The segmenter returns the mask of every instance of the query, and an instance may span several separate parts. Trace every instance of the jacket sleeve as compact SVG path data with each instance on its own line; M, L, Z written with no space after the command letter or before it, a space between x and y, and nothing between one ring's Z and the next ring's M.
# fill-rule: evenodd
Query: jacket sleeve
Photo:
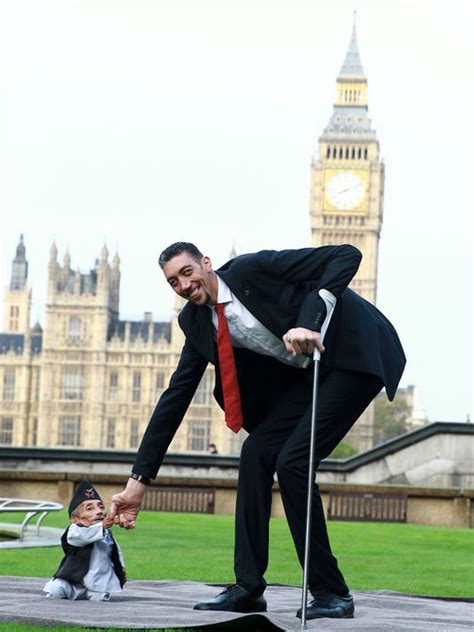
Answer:
M158 401L152 414L138 450L132 471L149 478L155 478L160 467L164 456L187 410L207 366L208 362L187 340L181 353L178 365L170 380L169 385Z
M282 281L292 284L307 284L308 291L301 305L296 324L297 327L304 327L316 331L320 331L326 315L326 308L324 302L318 293L320 289L325 289L332 293L338 300L355 275L359 267L362 256L361 252L353 246L347 244L338 246L324 246L317 248L306 248L298 250L265 251L265 257L261 258L261 262L266 268L266 272L278 276Z

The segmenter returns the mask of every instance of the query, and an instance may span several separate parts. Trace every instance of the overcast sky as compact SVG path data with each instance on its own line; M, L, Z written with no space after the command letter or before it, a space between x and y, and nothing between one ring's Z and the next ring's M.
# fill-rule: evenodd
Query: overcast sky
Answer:
M141 318L144 311L152 311L155 320L169 320L174 300L157 267L158 252L175 240L192 240L211 256L216 267L225 262L234 243L238 253L265 248L303 247L310 244L309 199L310 162L319 137L332 112L336 78L347 50L356 8L359 51L369 83L369 113L377 133L386 167L385 209L379 256L378 305L396 326L409 359L402 385L415 384L430 420L463 421L472 410L472 186L472 18L464 2L228 1L200 1L0 0L0 288L8 284L18 236L24 232L34 302L32 318L43 323L49 247L55 239L61 262L67 247L74 267L88 272L106 241L112 257L117 249L121 258L121 318Z

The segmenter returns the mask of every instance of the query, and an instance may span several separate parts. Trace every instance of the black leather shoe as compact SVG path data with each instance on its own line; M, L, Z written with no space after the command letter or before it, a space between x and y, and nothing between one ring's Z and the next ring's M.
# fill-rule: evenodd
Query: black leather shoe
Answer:
M324 618L354 618L354 604L352 596L349 594L343 597L335 595L326 591L320 591L312 596L316 597L308 604L306 613L307 619ZM301 607L297 612L296 616L300 619L302 614Z
M266 612L267 605L263 595L253 595L240 585L235 584L227 588L213 599L206 602L198 602L194 607L195 610L211 610L248 613L251 612Z

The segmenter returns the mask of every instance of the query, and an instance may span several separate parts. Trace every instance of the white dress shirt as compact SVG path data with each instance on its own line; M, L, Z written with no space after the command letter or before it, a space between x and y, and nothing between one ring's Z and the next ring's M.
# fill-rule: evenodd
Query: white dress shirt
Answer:
M282 340L278 338L258 321L231 291L222 279L217 274L218 282L218 292L217 303L224 303L224 311L228 324L233 346L245 348L258 353L274 357L283 363L298 368L306 368L312 360L304 355L293 356L293 354L288 352ZM212 314L212 323L217 331L218 319L217 313L214 307L210 306Z
M82 547L94 543L91 553L89 569L87 573L83 578L81 582L85 588L91 591L102 593L121 592L121 588L119 580L115 573L111 557L113 545L112 537L108 529L103 529L102 521L89 527L84 527L73 524L70 526L67 537L68 544L78 547ZM122 566L124 566L123 557L119 545L117 544L118 552Z

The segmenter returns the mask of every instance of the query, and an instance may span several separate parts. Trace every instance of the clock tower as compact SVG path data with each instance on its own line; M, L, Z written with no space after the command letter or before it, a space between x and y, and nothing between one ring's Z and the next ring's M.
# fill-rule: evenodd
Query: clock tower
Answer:
M372 303L376 301L378 246L382 222L383 207L384 165L380 158L379 144L368 115L367 82L361 63L357 43L355 21L347 54L336 81L336 93L332 116L319 139L311 167L311 186L310 207L312 246L349 243L361 249L363 257L359 270L351 285L354 290Z
M368 115L367 79L362 68L357 43L355 20L351 38L345 59L336 81L336 96L332 114L328 124L319 138L311 168L310 209L312 245L316 246L349 243L355 246L362 252L363 256L358 272L351 284L351 288L372 303L376 303L378 251L383 212L384 165L380 158L379 143ZM373 447L374 404L370 404L347 436L347 441L362 452Z

